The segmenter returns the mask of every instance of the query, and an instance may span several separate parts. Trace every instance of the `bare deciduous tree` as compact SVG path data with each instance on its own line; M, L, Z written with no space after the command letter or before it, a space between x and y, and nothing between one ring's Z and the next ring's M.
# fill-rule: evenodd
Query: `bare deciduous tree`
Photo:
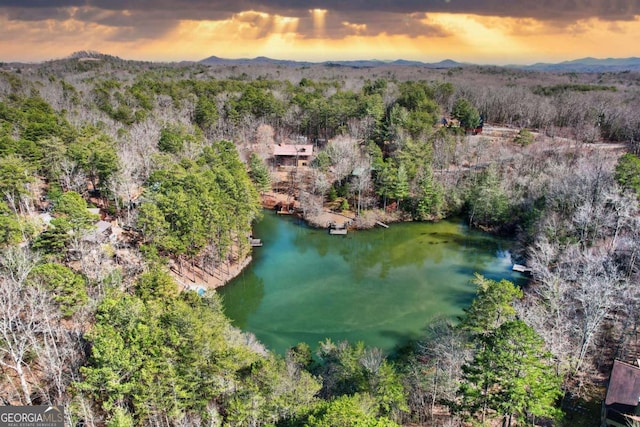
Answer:
M32 405L32 396L31 380L33 375L28 359L32 343L41 331L41 326L37 307L45 304L45 296L26 283L28 275L37 262L37 258L26 250L18 248L12 248L0 256L0 365L11 372L5 376L7 382L12 385L14 390L19 391L19 402L26 405ZM19 385L13 384L16 379Z

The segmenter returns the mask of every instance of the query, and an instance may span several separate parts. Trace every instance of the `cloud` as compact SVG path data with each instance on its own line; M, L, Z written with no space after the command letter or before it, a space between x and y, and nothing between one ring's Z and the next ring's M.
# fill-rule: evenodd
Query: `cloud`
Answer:
M530 2L506 0L310 0L303 2L297 0L0 0L0 40L13 40L2 45L2 59L63 53L86 49L100 50L129 57L134 54L154 59L207 56L210 52L231 57L260 55L303 58L370 56L421 58L428 56L461 58L462 52L468 52L472 61L490 54L506 63L506 51L528 56L517 59L522 62L535 55L549 57L578 57L570 48L572 44L580 44L586 56L612 56L616 47L620 55L637 54L631 41L638 38L640 31L640 0L538 0Z
M523 2L511 0L359 0L311 0L304 2L293 0L139 0L0 0L0 7L18 19L41 19L43 12L50 13L57 8L87 8L108 11L128 11L131 15L143 20L149 15L165 15L169 13L175 20L192 19L227 19L237 13L249 10L298 18L307 17L309 9L322 9L345 17L346 22L362 22L363 14L372 17L382 14L394 14L399 15L429 13L455 13L518 18L532 18L537 20L569 23L590 18L596 18L607 21L632 20L640 14L640 0L540 0L533 2ZM365 22L368 26L375 23Z
M0 15L4 14L8 20L28 22L45 21L61 22L70 20L110 27L115 30L110 36L112 40L131 41L161 37L177 27L180 21L235 21L244 27L261 28L256 34L257 38L268 36L271 30L278 32L282 30L281 20L297 20L296 33L303 38L318 37L336 39L351 35L372 36L380 34L398 34L413 37L423 36L438 37L447 35L446 31L430 21L424 13L411 13L369 10L360 11L335 9L324 9L322 27L320 32L312 9L291 8L280 5L271 10L263 3L258 4L241 0L234 2L203 2L199 0L192 0L148 2L144 0L129 4L123 1L103 2L99 0L78 5L79 1L59 0L56 7L38 7L39 2L27 1L23 7L0 7ZM149 2L147 10L143 7Z

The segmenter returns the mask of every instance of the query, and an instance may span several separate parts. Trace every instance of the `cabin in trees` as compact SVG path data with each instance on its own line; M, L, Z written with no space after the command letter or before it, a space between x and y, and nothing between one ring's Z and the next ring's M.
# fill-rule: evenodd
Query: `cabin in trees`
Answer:
M101 244L110 241L115 242L115 236L113 233L113 227L111 223L103 220L101 220L94 224L94 230L87 234L83 236L82 241L97 244Z
M607 427L611 426L618 427L626 427L630 425L634 422L640 422L640 368L635 366L615 359L612 369L605 399L603 406L601 427Z
M313 154L313 144L287 144L281 143L274 145L273 153L275 166L308 166Z

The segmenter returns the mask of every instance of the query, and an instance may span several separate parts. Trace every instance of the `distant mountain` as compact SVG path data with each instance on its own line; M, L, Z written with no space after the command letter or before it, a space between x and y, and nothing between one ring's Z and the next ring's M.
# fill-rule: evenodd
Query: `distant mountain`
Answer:
M470 64L465 63L461 63L450 59L446 59L437 63L433 63L427 64L424 65L430 68L445 68L443 69L452 68L456 68L460 67L469 66Z
M369 68L389 65L412 66L417 66L431 68L451 68L469 65L457 62L449 59L435 63L426 63L418 61L400 60L391 61L375 60L340 60L320 62L295 61L291 60L280 60L264 57L233 59L221 58L216 56L212 56L199 61L200 64L211 65L241 65L254 64L259 65L263 64L293 66L298 66L323 65L331 67Z
M627 71L640 71L640 58L636 57L624 58L610 58L602 59L588 57L579 59L557 63L538 63L526 66L512 66L518 68L536 71L574 72L604 72Z
M249 64L264 65L268 64L271 65L300 66L310 65L313 63L310 62L274 59L262 56L249 59L250 58L232 59L222 58L215 56L214 55L197 62L206 65L251 65Z
M640 71L640 57L618 58L610 58L602 59L590 57L556 63L537 63L529 65L507 65L501 66L481 65L459 62L449 59L433 63L400 59L394 61L373 59L369 60L341 60L318 62L287 60L283 60L264 57L232 59L212 56L198 61L183 61L170 64L183 65L197 64L210 65L247 65L260 66L269 65L293 67L323 66L332 67L371 68L385 66L396 66L419 67L434 69L446 69L475 66L519 69L524 70L548 72L574 72L585 73L635 71ZM94 62L98 63L103 62L120 66L127 64L137 64L141 66L146 66L153 63L148 61L127 60L114 56L90 50L75 52L64 59L55 59L43 62L50 65L62 65L70 63ZM3 65L0 61L0 65L11 66L27 65L32 66L35 64L22 64L18 62Z

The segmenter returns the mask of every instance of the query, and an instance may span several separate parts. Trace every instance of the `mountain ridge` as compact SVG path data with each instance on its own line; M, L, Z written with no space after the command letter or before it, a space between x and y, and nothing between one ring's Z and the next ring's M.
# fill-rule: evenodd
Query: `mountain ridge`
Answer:
M293 67L324 66L333 67L370 68L385 66L399 66L420 67L436 69L447 69L469 67L492 67L516 69L528 71L555 72L581 72L586 73L609 72L640 71L640 57L614 58L601 58L587 57L554 63L548 62L539 62L527 65L519 64L496 65L492 64L478 64L466 62L459 62L449 58L436 62L427 62L403 59L389 60L370 59L352 60L303 61L283 59L277 59L261 56L250 58L224 58L213 55L200 60L164 61L127 60L116 56L90 50L75 52L64 58L47 60L39 63L48 63L64 61L111 60L127 62L151 63L149 62L183 64L222 65L253 65L258 66L271 65ZM17 64L32 65L38 63L23 63L14 61L4 64Z
M365 60L333 60L316 62L272 59L264 56L253 58L229 59L213 56L196 62L204 65L225 64L233 65L246 64L267 64L297 66L324 65L329 66L341 66L363 68L394 65L405 66L419 66L427 68L438 68L443 69L474 66L494 66L502 68L511 68L534 71L575 72L603 72L626 71L640 71L640 57L614 58L599 58L587 57L555 63L540 62L528 65L515 64L505 65L483 64L475 64L447 59L434 63L420 61L399 59L395 60L379 60L375 59Z

